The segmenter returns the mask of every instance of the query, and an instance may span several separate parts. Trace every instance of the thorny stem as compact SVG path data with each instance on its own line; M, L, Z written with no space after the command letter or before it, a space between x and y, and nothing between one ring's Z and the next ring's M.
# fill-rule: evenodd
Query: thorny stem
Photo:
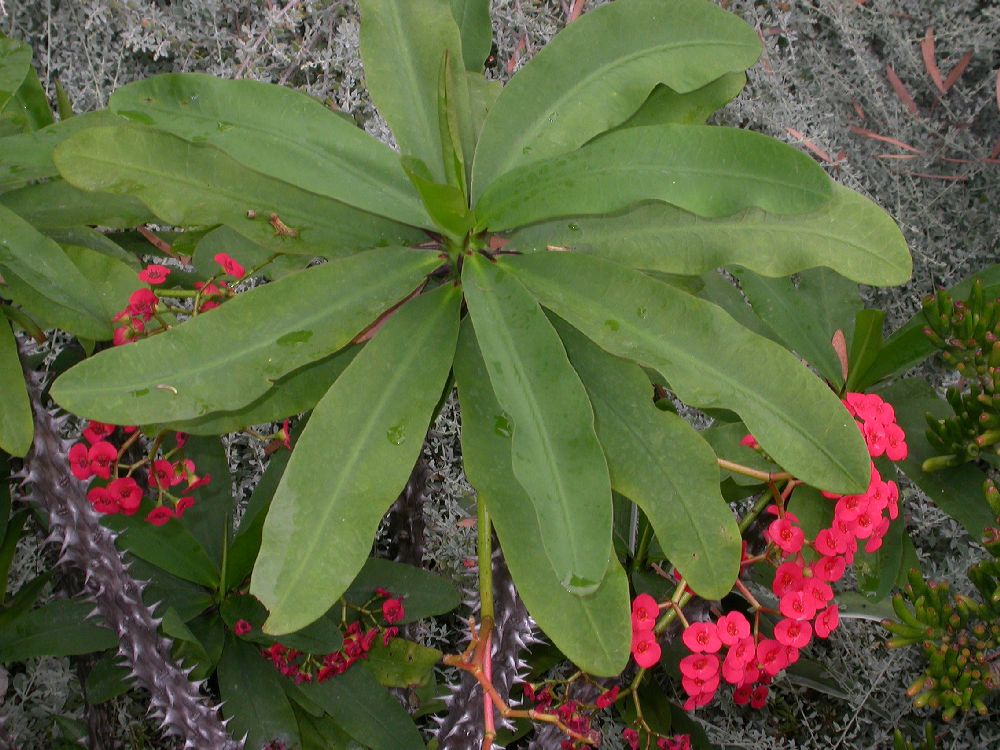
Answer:
M473 635L470 644L462 654L451 654L443 656L443 663L469 673L476 679L487 697L505 719L523 719L552 725L572 740L593 746L598 744L593 736L579 733L569 727L556 714L549 714L531 709L511 709L496 690L484 665L489 657L488 649L489 645L488 638L482 637L483 631L490 632L493 626L493 622L484 618L481 628L477 631L474 618L470 618L469 623ZM494 737L485 732L482 750L491 750Z
M789 479L793 479L792 475L786 472L775 472L771 473L758 470L735 463L718 457L717 462L720 468L738 474L763 481L771 482Z

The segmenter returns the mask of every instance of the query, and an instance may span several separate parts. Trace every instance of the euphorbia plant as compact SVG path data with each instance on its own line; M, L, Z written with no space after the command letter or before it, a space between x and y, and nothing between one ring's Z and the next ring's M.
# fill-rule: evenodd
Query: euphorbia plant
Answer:
M732 588L741 564L740 528L719 491L719 466L713 449L682 418L653 406L653 370L679 399L698 408L736 413L776 463L815 488L843 495L866 492L871 468L865 441L836 394L784 347L741 326L719 306L691 294L678 279L734 263L773 277L823 265L857 282L892 285L908 278L911 260L897 227L874 203L836 184L806 155L760 134L703 123L739 91L761 48L753 29L704 0L619 0L587 14L563 31L503 88L481 75L491 42L486 0L362 0L361 43L369 90L402 152L397 155L312 98L274 85L170 74L127 86L111 98L111 109L131 124L87 129L59 146L54 157L64 178L78 187L137 196L164 223L186 227L224 226L243 240L247 261L276 254L328 260L253 289L160 334L93 356L56 381L51 394L67 410L110 424L164 424L193 433L277 419L313 408L271 504L250 589L271 611L264 631L285 634L315 621L342 595L363 565L385 510L406 482L435 411L456 380L463 417L464 464L478 496L484 594L489 588L489 525L495 528L517 586L535 620L571 660L596 675L615 675L627 665L631 635L628 580L611 540L615 491L620 512L636 504L677 572L704 598L720 598Z

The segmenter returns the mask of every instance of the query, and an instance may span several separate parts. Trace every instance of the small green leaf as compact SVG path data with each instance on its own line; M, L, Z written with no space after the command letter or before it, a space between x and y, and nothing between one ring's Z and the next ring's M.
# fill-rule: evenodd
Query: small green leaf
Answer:
M211 476L210 484L197 490L194 506L188 509L179 523L188 530L221 571L223 539L229 537L234 506L231 477L225 448L220 437L214 436L189 436L184 448L184 457L193 461L199 476Z
M648 200L663 201L705 218L725 217L752 206L777 214L795 214L818 210L833 197L832 184L822 168L804 154L780 142L754 132L731 128L667 124L631 128L607 135L571 153L520 167L497 179L476 202L477 227L500 231L556 217L611 213ZM565 225L573 232L570 220Z
M735 16L701 0L674 0L667 9L660 0L619 0L588 12L563 30L511 79L484 126L474 165L474 196L478 197L502 175L523 164L568 153L600 133L627 120L640 107L656 84L663 83L682 93L693 91L732 71L743 70L754 64L762 47L754 30Z
M765 276L782 276L823 265L856 282L883 286L903 283L910 278L912 263L906 242L894 221L876 204L849 189L833 184L832 198L815 212L786 215L751 208L724 218L703 218L670 205L651 203L614 216L566 218L518 229L511 237L511 247L527 252L545 250L547 244L597 254L635 268L696 275L726 264L738 264Z
M454 239L461 240L472 226L473 219L462 191L454 185L436 183L431 180L426 165L412 157L403 157L403 167L422 200L427 212L432 218L435 226Z
M0 634L0 662L18 661L45 656L67 656L84 654L117 646L117 638L113 631L86 618L94 608L94 603L77 600L57 599L30 611L4 626Z
M85 692L88 703L95 705L111 700L124 694L130 690L130 670L118 664L123 658L115 652L107 652L92 666L87 676L85 684Z
M272 613L264 628L272 635L295 631L321 616L347 589L367 559L379 521L406 482L421 448L424 436L452 362L458 331L460 295L449 285L405 303L355 359L317 405L297 445L269 509L250 589Z
M0 111L5 107L20 87L31 69L32 50L27 44L0 34Z
M169 132L193 143L205 142L214 145L246 167L311 192L409 225L428 226L428 220L401 170L397 154L316 99L288 87L248 80L227 80L195 73L157 75L118 89L110 99L109 108L121 116Z
M593 592L604 577L611 551L612 506L607 464L595 432L593 412L584 388L569 362L559 337L530 293L510 274L474 255L465 261L462 278L470 314L496 397L502 409L494 417L498 429L511 435L512 469L533 504L544 532L543 547L567 590L580 595Z
M369 654L366 665L381 685L394 688L414 688L428 683L435 666L441 659L442 653L436 649L426 647L414 642L399 638L394 638L387 648L378 638Z
M25 385L23 372L18 354L16 341L10 326L5 318L0 313L0 390L4 394L0 402L0 449L14 456L23 457L31 447L34 427L32 411Z
M211 144L191 144L171 134L136 125L88 128L57 146L53 158L64 179L82 190L99 190L138 198L166 223L178 226L202 226L225 224L272 251L295 254L333 256L353 253L367 247L421 242L425 233L250 170ZM272 213L289 229L281 232L273 223Z
M52 387L52 397L66 409L82 416L114 424L128 424L191 419L214 412L236 410L266 393L278 378L341 349L379 315L408 294L439 261L435 254L398 248L381 248L321 265L238 295L210 313L198 316L161 335L99 353L61 376Z
M497 429L496 415L501 413L469 320L463 324L455 365L463 419L462 442L463 459L469 480L477 490L479 500L486 503L514 582L529 611L539 626L568 659L592 675L612 676L619 674L628 661L631 632L628 581L618 559L612 555L600 586L592 595L581 597L567 592L543 549L544 532L528 496L515 477L511 468L510 438Z
M218 680L224 717L230 721L229 730L236 737L247 735L247 747L258 748L276 741L295 748L300 742L297 723L281 681L287 679L263 658L256 647L234 638L228 638L218 668Z
M714 452L692 427L679 416L655 408L649 380L638 366L607 354L574 329L560 321L554 321L572 362L587 391L594 409L597 433L606 454L613 488L634 501L646 515L665 554L703 599L720 599L731 590L740 568L741 536L734 515L719 493L719 469Z
M121 532L116 540L119 546L137 557L147 561L180 578L211 588L217 586L219 578L218 568L194 536L178 522L172 521L160 527L155 527L145 522L141 513L134 516L115 515L102 517L102 524L117 532Z
M642 105L630 118L620 125L618 129L640 126L672 123L690 125L704 125L711 115L738 96L746 84L747 78L744 72L730 72L700 88L686 93L680 93L663 84L656 86Z
M9 515L10 509L8 496L6 507L1 509L4 514L4 527L0 543L0 606L4 603L7 591L9 570L22 535L23 529L29 514L27 509L23 509L12 515ZM0 481L8 486L8 479L5 475ZM20 591L25 590L26 586L22 584ZM33 602L28 604L29 608Z
M460 32L464 64L467 71L478 74L482 73L485 62L491 51L492 39L492 25L490 15L489 0L451 0L452 13Z
M753 435L778 464L807 483L829 491L850 494L864 491L868 485L870 460L860 431L835 394L786 350L746 330L716 306L641 274L595 257L574 253L546 253L504 258L500 264L508 267L543 303L607 351L660 371L682 401L701 408L729 409L739 414Z
M808 539L815 539L816 535L823 529L832 527L834 519L835 501L824 497L819 491L811 487L803 485L796 487L789 504L789 511L795 515L800 521L799 525ZM801 550L807 562L816 561L820 556L808 545Z
M26 76L10 101L4 106L0 120L13 124L17 129L23 132L38 130L53 124L54 118L45 92L34 68L29 67Z
M428 571L408 565L377 558L369 558L343 596L352 603L363 604L374 596L377 586L386 589L395 597L404 598L405 616L401 622L405 624L451 611L460 604L460 595L453 585L445 578Z

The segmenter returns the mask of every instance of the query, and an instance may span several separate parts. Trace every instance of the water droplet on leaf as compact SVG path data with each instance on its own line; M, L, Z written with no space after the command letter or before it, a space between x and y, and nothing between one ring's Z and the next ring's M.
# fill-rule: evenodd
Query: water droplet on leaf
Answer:
M567 228L571 231L579 231L580 227L579 224L575 223L570 223Z
M640 306L637 310L637 314L640 319L645 319L648 313L647 308Z
M499 436L506 438L511 437L512 429L508 416L500 414L502 415L495 415L494 432Z
M401 423L392 427L387 431L386 436L389 442L394 445L397 446L401 445L406 439L406 430L405 425Z
M607 319L604 323L605 327L609 329L610 331L615 332L619 330L620 326L619 322L613 319Z

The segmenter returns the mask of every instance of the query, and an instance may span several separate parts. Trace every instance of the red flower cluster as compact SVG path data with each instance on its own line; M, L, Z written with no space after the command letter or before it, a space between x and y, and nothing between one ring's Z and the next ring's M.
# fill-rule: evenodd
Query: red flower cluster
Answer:
M182 433L176 433L176 447L160 460L149 456L137 466L126 466L119 463L126 449L142 437L135 426L123 427L122 432L126 436L120 448L110 441L118 427L90 420L83 432L84 442L77 443L70 450L68 456L71 471L80 481L101 480L90 487L86 496L95 511L104 514L134 515L139 509L146 492L132 475L141 465L150 465L147 487L148 491L156 496L157 505L146 516L146 521L154 525L162 525L173 518L181 518L194 503L191 493L210 482L210 476L197 476L195 464L189 459L178 458L171 460L183 447L187 437ZM177 486L182 486L179 496L170 491ZM124 476L118 476L124 470Z
M659 750L692 750L691 740L689 735L676 735L672 737L660 737L657 741L656 747ZM626 728L621 735L631 750L639 750L640 746L640 738L638 732L630 728Z
M654 630L659 613L659 606L654 598L647 594L639 594L632 603L632 639L631 650L633 658L640 667L647 669L658 663L661 657L661 649Z
M523 688L525 698L533 703L535 711L558 716L561 722L572 731L589 737L591 733L594 708L573 699L566 700L553 708L554 697L551 687L547 685L541 690L537 690L533 684L525 682ZM602 710L613 704L619 690L618 686L604 693L596 699L596 708ZM574 750L582 746L578 741L568 738L561 741L560 750Z

